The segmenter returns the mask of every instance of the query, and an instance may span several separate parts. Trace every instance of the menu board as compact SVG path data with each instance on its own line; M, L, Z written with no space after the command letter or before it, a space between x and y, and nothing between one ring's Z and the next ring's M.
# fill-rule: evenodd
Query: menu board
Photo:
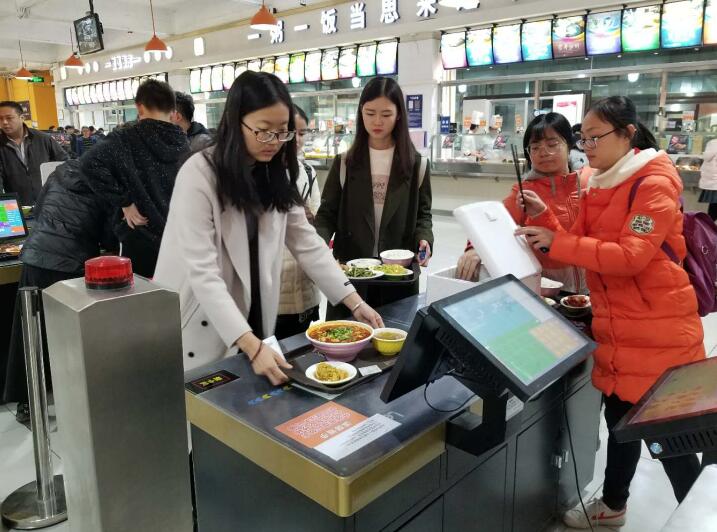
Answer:
M86 85L82 87L83 91L83 96L86 104L88 104L92 103L91 98L90 89L90 85Z
M92 103L98 103L98 100L96 94L96 86L94 85L90 85L89 88L89 102Z
M222 66L213 66L211 72L211 91L223 91L223 70Z
M274 74L275 68L275 59L272 57L262 59L261 64L260 70L265 73Z
M161 74L156 74L155 77L156 80L162 82L167 82L167 74L165 73L159 73Z
M397 65L398 41L386 41L378 43L376 54L376 71L377 75L393 75L397 73Z
M242 63L237 63L235 66L235 79L239 77L240 75L248 70L248 67L246 62L240 62Z
M703 23L704 0L688 0L664 4L662 13L661 30L661 47L666 48L674 48L698 46L702 43Z
M622 48L624 52L632 52L658 49L660 45L660 5L624 9L622 19Z
M261 60L259 59L256 59L249 61L247 65L247 69L250 71L256 72L260 72L261 70Z
M339 76L338 66L339 56L339 49L337 48L324 50L322 54L321 67L321 79L325 81L337 80Z
M110 101L114 101L112 98L110 91L110 84L109 82L105 82L104 84L103 82L103 94L105 101L109 102Z
M125 100L129 100L134 98L132 82L133 81L129 78L123 81ZM118 84L120 83L119 81Z
M488 28L483 29L471 30L466 33L466 57L468 66L478 66L489 65L493 63L492 29Z
M223 66L223 76L222 74L223 82L223 86L224 90L229 90L231 87L235 79L235 70L233 64L227 64Z
M530 22L522 24L522 55L524 61L528 61L547 60L552 59L552 20Z
M83 87L78 87L77 90L77 100L78 104L83 105L87 102L85 102Z
M498 26L493 29L493 48L495 63L500 64L518 62L522 60L521 47L521 36L520 31L521 27L520 23L508 26Z
M124 89L124 82L120 80L116 82L113 81L109 83L110 101L121 101L126 100Z
M284 83L289 83L289 70L290 58L287 54L287 56L281 56L276 58L274 74Z
M102 89L102 84L97 84L96 86L95 84L95 89L96 99L98 103L103 103L105 102L104 95Z
M453 33L446 33L441 36L440 50L443 68L446 69L462 68L468 66L466 55L466 32L457 32Z
M305 82L315 82L321 80L321 51L317 50L317 51L308 52L306 55L304 68L305 72Z
M339 55L339 64L338 68L339 72L339 78L344 79L352 78L356 76L357 47L353 46L346 48L342 48Z
M587 16L586 41L586 48L588 55L618 54L622 51L621 36L621 26L622 14L620 10L593 14L592 13Z
M289 77L290 83L303 83L305 80L305 53L297 53L291 55L290 59L289 72Z
M376 55L377 45L375 44L366 44L359 46L357 57L357 76L361 77L370 76L376 76Z
M201 92L211 92L211 74L212 70L211 67L204 67L201 71L201 77L200 88Z
M140 81L137 77L131 80L132 96L132 98L136 98L137 93L140 85Z
M190 93L197 93L201 92L201 70L190 70Z
M717 44L717 0L706 0L704 15L704 30L703 43L706 45L713 44Z
M72 98L71 89L69 89L71 88L65 89L64 94L65 92L65 97L67 105L70 106L74 105L74 101Z
M559 58L581 57L586 55L586 24L584 16L574 16L572 17L558 18L553 21L552 38L553 58Z

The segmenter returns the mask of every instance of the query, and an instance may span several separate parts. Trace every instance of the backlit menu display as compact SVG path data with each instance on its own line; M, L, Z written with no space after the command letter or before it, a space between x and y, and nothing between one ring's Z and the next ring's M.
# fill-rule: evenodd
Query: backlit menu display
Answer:
M705 45L712 44L717 44L717 0L706 0L704 15L704 32L703 41Z
M110 94L110 99L113 101L121 101L126 100L124 89L124 81L118 81L116 82L110 82L109 86Z
M545 20L526 23L522 24L522 55L524 61L532 61L552 59L552 20Z
M190 93L197 93L201 91L201 70L192 70L190 73Z
M211 78L211 74L212 70L211 67L204 67L201 72L201 92L210 92L212 88Z
M69 89L65 89L65 98L68 106L72 106L75 105L74 100L72 96L72 89L68 88Z
M466 32L457 32L455 33L446 33L441 36L441 43L440 47L442 63L444 69L462 68L468 66L466 55Z
M249 61L247 67L249 71L258 72L262 71L261 70L261 60L259 59L256 59Z
M223 72L222 76L223 80L223 89L228 90L230 89L235 79L235 70L233 64L228 64L223 66Z
M660 5L624 9L622 17L622 48L624 52L632 52L652 50L658 49L660 45Z
M471 30L466 33L466 53L468 66L481 66L493 64L492 30L489 27L484 29Z
M703 25L704 0L688 0L663 4L661 27L661 47L666 48L692 47L700 45L702 41Z
M376 55L377 45L374 43L370 44L359 45L357 57L357 74L359 77L372 76L376 75Z
M338 68L339 54L339 50L338 48L323 50L321 65L321 78L326 81L338 79L339 75Z
M262 59L261 64L260 70L265 73L274 74L275 68L275 59L272 57Z
M211 87L212 91L223 91L223 70L222 66L213 66L211 73Z
M274 74L284 83L289 83L289 72L290 56L286 55L287 56L281 56L276 58L275 65Z
M398 41L386 41L378 43L376 54L376 71L377 75L393 75L397 73L397 63Z
M248 70L248 67L246 62L240 62L242 63L237 63L235 66L235 79L239 77L240 75Z
M586 39L586 47L588 55L618 54L622 51L621 38L621 11L617 10L603 13L589 14L587 18Z
M316 51L308 52L306 55L304 68L305 74L305 82L315 82L321 80L321 60L322 52L318 50Z
M493 48L495 63L500 64L518 62L522 60L521 47L521 24L515 24L508 26L498 26L493 29Z
M291 55L290 60L289 71L289 75L290 83L303 83L305 80L305 53L297 53Z
M356 74L357 52L357 47L353 46L352 47L342 48L339 57L339 78L344 79L353 78Z
M586 53L586 22L583 16L572 16L553 20L552 36L553 58L560 58L583 57Z

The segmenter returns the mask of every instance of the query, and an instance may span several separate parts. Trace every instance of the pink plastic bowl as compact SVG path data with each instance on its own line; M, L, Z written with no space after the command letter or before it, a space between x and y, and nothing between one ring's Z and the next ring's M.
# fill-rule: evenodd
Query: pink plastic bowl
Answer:
M386 250L380 254L381 259L384 264L398 264L404 267L409 268L413 262L414 258L414 253L409 250Z
M306 330L306 336L316 350L325 355L327 359L335 361L350 362L354 360L362 350L369 345L373 337L374 332L371 326L359 322L346 320L338 320L327 322L318 323ZM314 340L309 334L312 330L328 324L337 325L348 324L362 327L371 333L368 337L360 341L348 343L327 343Z

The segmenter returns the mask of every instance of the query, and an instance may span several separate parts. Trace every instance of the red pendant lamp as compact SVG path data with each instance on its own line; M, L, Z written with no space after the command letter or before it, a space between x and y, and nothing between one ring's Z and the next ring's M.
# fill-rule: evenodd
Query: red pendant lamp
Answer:
M15 79L25 80L29 80L33 78L33 75L25 66L24 60L22 52L21 43L22 42L18 41L21 63L21 67L15 74Z
M153 29L153 35L145 47L145 51L150 52L162 52L166 53L168 50L166 43L159 38L156 33L155 23L152 0L149 0L150 6Z
M71 55L64 62L64 67L68 69L72 69L78 71L82 70L84 67L83 61L79 58L78 54L74 50L74 44L72 34L72 29L70 29L71 45Z
M255 30L262 31L270 31L276 28L278 24L278 20L267 8L262 0L262 5L256 14L252 18L250 22L250 27Z

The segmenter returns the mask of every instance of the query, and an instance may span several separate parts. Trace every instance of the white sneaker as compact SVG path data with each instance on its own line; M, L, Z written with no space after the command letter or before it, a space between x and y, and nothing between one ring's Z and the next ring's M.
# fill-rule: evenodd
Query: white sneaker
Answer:
M563 519L564 524L571 528L578 529L586 529L590 528L589 519L593 527L599 526L612 527L620 527L624 525L626 521L626 508L620 511L615 511L611 509L599 498L595 498L586 504L587 518L580 504L564 514Z

